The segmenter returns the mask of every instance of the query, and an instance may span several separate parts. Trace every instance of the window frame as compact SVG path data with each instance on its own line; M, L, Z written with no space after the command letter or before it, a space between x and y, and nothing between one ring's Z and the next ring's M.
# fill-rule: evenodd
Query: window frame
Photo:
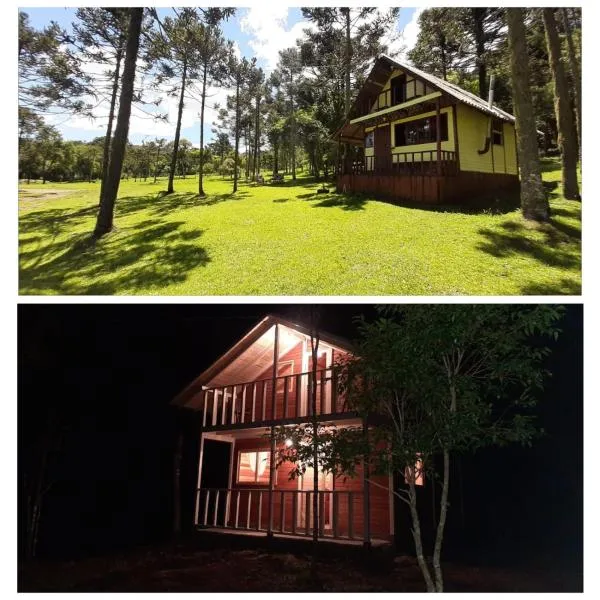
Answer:
M394 124L394 148L436 143L435 125L436 119L436 115L429 115L431 116L414 119L400 123ZM444 112L440 114L440 142L449 141L448 112ZM427 120L433 134L433 138L429 135L427 139L423 139L423 129L426 125ZM410 141L406 131L408 127L416 128L415 141ZM399 136L403 140L403 144L397 144ZM402 128L402 134L398 136L398 128Z
M375 129L365 133L365 149L370 148L374 148L374 137ZM370 140L370 144L369 145L368 140Z
M240 449L237 452L237 458L236 475L235 479L236 485L240 485L269 486L270 472L271 450L268 448L259 448L255 449L248 449L250 450ZM255 469L254 471L255 477L254 481L240 481L240 476L241 458L242 454L255 454ZM265 452L269 458L269 462L268 469L265 470L268 476L266 481L259 481L258 466L259 454Z

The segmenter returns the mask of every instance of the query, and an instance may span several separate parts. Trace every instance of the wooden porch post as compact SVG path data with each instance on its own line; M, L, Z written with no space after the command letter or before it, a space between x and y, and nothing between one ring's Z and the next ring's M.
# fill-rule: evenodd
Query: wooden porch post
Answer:
M270 471L268 501L269 506L267 535L271 537L273 534L273 519L274 497L273 489L274 485L276 460L275 459L275 426L271 425L270 439L271 447ZM272 412L271 418L273 422L275 418L276 383L278 368L278 359L279 333L278 324L275 324L274 341L273 375L272 378L272 396L271 400Z
M453 122L454 142L456 173L460 172L460 166L459 143L458 137L457 116L458 113L456 101L452 106L452 118Z
M371 545L370 520L370 488L368 478L369 480L369 464L367 459L363 463L363 498L364 520L363 546L369 548ZM368 437L368 432L367 419L363 419L363 435Z
M201 437L199 455L199 459L198 474L196 492L196 499L194 521L194 525L197 526L199 517L200 497L201 492L200 488L201 484L201 478L203 462L204 439L204 435L205 434L201 433Z
M440 103L440 97L436 97L436 141L437 163L437 175L441 176L442 172L441 167L441 126Z

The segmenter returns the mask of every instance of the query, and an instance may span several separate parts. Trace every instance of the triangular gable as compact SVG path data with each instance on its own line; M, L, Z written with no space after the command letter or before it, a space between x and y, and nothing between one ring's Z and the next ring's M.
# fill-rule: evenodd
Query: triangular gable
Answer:
M364 141L363 124L351 124L350 120L359 116L358 109L366 98L375 96L384 87L394 69L399 69L414 77L423 81L437 90L481 112L511 123L515 122L514 116L494 105L490 108L487 101L455 85L403 62L398 61L382 53L375 61L374 65L365 82L359 91L344 122L332 135L332 139L340 139L341 142L360 143Z
M187 406L199 392L213 382L232 365L246 353L253 349L253 359L261 359L263 354L266 363L272 364L272 333L275 325L280 325L286 329L304 336L310 336L310 327L298 322L293 322L287 319L273 315L268 315L263 319L194 380L179 394L172 400L172 404L178 406ZM319 330L319 337L322 342L344 352L352 352L352 346L350 342L337 336ZM235 383L243 383L242 380Z

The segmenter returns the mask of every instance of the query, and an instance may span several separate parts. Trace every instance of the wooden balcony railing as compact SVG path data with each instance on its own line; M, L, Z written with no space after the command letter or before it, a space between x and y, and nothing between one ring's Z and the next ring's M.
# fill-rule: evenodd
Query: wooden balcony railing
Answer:
M381 175L434 175L438 174L437 150L424 150L412 152L396 152L384 157L380 156L367 156L360 160L355 160L348 164L344 174ZM455 151L440 150L439 173L446 176L457 175L458 169Z
M303 418L312 416L311 391L313 387L313 372L306 372L277 377L275 381L275 394L273 394L273 378L212 388L202 391L200 409L203 415L203 427L207 428L232 425L257 424L261 422ZM316 378L317 394L317 415L324 415L348 412L344 397L338 393L338 381L336 367L317 370Z
M279 533L289 535L312 536L314 526L318 527L318 537L339 539L360 540L365 539L365 530L363 520L363 492L318 490L319 517L317 525L312 515L314 491L294 490L273 490L273 515L269 515L269 489L249 488L209 488L197 490L197 514L196 525L208 527L250 531Z

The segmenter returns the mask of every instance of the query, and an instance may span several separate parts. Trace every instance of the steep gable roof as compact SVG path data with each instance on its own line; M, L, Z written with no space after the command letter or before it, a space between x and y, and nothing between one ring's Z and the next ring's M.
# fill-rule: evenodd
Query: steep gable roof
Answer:
M495 116L500 119L514 123L516 117L494 105L490 108L487 101L463 89L456 85L435 76L427 73L409 64L397 61L382 53L377 60L384 59L396 67L416 76L426 81L443 92L468 105L489 115Z
M213 379L254 344L258 342L275 324L280 325L310 337L310 327L300 322L294 322L279 316L271 314L262 319L258 324L249 331L228 350L206 369L172 400L171 404L178 406L184 406ZM352 352L352 345L348 340L323 331L319 328L319 339L329 345L342 350Z
M419 69L407 63L396 60L382 53L375 60L371 71L362 87L359 91L343 124L332 134L331 139L335 139L341 136L348 141L362 142L364 135L364 123L353 124L349 122L358 116L358 107L362 105L362 101L379 93L394 69L399 69L422 80L435 89L483 113L511 123L515 122L514 116L494 105L490 108L487 101L455 85Z

